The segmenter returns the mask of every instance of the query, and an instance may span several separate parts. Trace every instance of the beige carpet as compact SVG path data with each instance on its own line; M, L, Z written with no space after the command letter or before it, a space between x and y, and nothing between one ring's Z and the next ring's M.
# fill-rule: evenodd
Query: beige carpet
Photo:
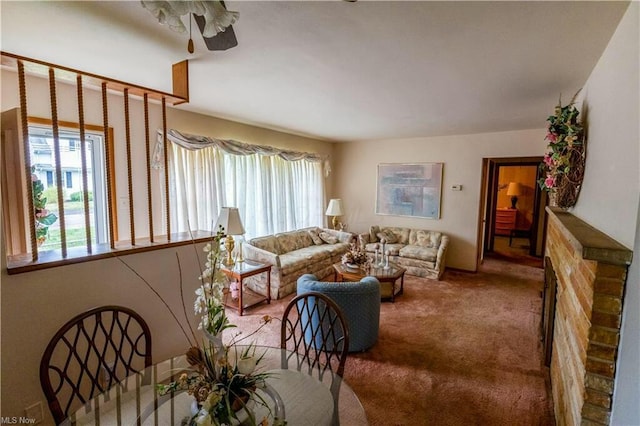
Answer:
M405 293L393 303L384 302L381 307L379 342L367 352L349 355L344 378L358 395L372 425L554 425L553 411L547 386L547 370L542 366L539 328L543 271L537 268L488 258L478 274L447 270L441 282L409 276L405 278ZM290 297L248 310L242 318L230 311L230 319L245 333L254 329L261 316L267 314L280 317ZM259 344L279 345L279 323L274 322L255 336Z

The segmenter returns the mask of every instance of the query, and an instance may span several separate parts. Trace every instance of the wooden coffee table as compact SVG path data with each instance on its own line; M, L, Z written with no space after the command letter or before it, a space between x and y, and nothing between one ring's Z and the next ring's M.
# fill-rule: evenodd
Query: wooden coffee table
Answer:
M338 282L346 281L357 282L367 276L373 276L380 282L381 300L390 300L395 303L395 296L403 294L403 288L405 269L394 263L389 263L389 269L385 269L381 267L372 268L366 271L362 269L354 270L351 269L341 263L337 263L333 265L334 271L334 280ZM401 284L397 287L398 278Z

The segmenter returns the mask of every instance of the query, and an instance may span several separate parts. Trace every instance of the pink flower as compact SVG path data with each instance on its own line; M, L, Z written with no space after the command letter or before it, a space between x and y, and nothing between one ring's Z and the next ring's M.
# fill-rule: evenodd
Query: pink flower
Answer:
M557 135L551 132L549 132L546 137L551 143L556 143L557 141Z
M556 182L556 178L554 176L548 175L547 176L544 183L547 188L552 188L554 187Z
M35 216L39 218L46 217L49 213L47 209L38 209L36 212Z
M554 160L553 159L549 154L545 154L544 159L545 160L543 160L546 166L550 167L554 164Z
M31 181L33 182L37 182L39 180L36 174L32 174L31 177Z

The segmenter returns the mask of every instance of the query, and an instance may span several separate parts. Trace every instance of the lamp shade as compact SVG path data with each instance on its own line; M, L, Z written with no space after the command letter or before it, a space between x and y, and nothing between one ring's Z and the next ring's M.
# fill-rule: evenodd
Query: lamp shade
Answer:
M219 226L222 226L226 235L243 235L245 231L241 221L238 208L234 207L222 207L221 211L218 217L214 230L215 231L219 230Z
M522 186L520 183L516 182L510 182L507 191L507 195L510 196L517 196L522 195Z
M344 213L343 209L342 200L340 199L331 199L325 214L328 216L342 216Z

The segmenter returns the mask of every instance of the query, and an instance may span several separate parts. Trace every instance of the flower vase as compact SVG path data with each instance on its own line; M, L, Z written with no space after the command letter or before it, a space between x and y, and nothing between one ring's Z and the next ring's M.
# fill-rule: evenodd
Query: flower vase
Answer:
M548 202L549 206L553 207L557 207L558 206L557 199L557 194L555 191L552 191L548 192Z

